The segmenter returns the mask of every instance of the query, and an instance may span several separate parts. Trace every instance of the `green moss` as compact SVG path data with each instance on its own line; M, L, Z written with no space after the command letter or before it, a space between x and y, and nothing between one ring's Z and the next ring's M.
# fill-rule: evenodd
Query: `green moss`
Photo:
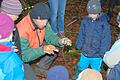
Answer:
M80 53L80 51L78 50L71 50L67 53L72 56L79 55Z

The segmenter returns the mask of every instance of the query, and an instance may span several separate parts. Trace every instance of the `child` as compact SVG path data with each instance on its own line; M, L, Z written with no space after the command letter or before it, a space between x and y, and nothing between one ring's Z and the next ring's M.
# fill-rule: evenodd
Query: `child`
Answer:
M17 20L19 15L21 14L22 10L22 6L19 0L2 0L1 2L1 6L0 10L1 8L1 13L8 15L13 21ZM20 42L18 31L16 27L16 25L14 26L13 37L13 41L16 43L13 45L17 46L13 48L16 48L14 49L16 53L17 52L19 55L21 53L21 49L20 45L21 47ZM18 52L18 50L19 50L19 51Z
M63 66L56 66L52 67L48 72L48 75L46 80L69 80L69 74L67 69Z
M104 56L103 60L109 68L108 71L107 76L107 80L120 80L120 53L119 55L120 51L120 39L118 39L113 45L110 50L111 51L106 52L106 54ZM117 19L118 25L119 23L118 27L120 27L120 14L119 12Z
M90 69L86 69L82 71L79 75L79 76L77 80L103 80L101 73L95 70Z
M110 30L109 25L107 22L107 19L105 15L103 14L101 14L101 6L99 1L97 0L90 0L87 5L87 11L89 15L83 19L81 23L80 30L76 43L76 48L79 50L81 50L81 55L80 60L77 64L77 69L76 78L77 78L79 73L83 70L85 69L90 65L91 68L97 70L97 71L101 71L102 58L103 58L105 52L109 49L111 41L111 34Z
M24 80L24 73L22 65L22 61L20 59L17 55L16 53L14 53L13 47L12 49L13 43L11 42L12 40L12 32L14 27L14 23L10 17L4 14L0 13L0 80Z
M110 50L111 51L106 52L106 54L105 54L103 59L106 64L107 64L109 68L113 68L115 65L119 63L120 59L120 54L119 56L120 48L120 39L118 39L112 46ZM120 13L119 13L117 18L118 26L119 28L120 26ZM113 58L113 56L114 56L114 57Z
M17 20L18 16L21 14L22 10L22 6L19 0L2 0L1 4L1 8L0 9L1 9L1 13L7 14L8 16L12 18L13 21Z
M114 67L109 70L106 77L107 77L107 80L120 80L120 61L119 63L114 66Z

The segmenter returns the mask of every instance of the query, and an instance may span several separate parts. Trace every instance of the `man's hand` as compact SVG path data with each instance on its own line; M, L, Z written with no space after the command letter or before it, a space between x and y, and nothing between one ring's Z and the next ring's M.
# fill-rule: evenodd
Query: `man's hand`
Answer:
M58 52L60 50L56 49L56 47L52 45L45 45L44 48L44 52L48 54L54 54L54 51Z
M71 46L72 45L72 41L70 39L66 38L63 38L59 40L59 43L62 45Z

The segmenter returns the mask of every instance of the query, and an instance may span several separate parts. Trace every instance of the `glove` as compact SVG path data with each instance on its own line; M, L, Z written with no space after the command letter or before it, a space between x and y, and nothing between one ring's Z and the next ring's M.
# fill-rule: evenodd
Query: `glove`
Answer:
M70 46L72 45L72 41L70 39L66 38L63 38L59 40L59 42L61 45L65 45Z
M56 47L52 45L45 45L44 48L44 52L48 54L54 54L54 51L58 52L60 50L56 49Z

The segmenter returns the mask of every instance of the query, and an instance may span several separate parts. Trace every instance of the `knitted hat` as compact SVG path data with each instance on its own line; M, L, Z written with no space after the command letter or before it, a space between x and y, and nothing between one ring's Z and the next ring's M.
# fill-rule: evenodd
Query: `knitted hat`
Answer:
M22 11L22 6L19 0L3 0L3 2L1 4L1 10L3 10L3 11L8 13L11 14L16 15L20 15Z
M8 16L4 14L0 13L0 40L3 39L4 39L10 36L11 32L12 32L14 27L14 23L12 19Z
M67 69L63 66L56 66L52 68L48 71L48 73L47 80L69 80L69 74Z
M78 79L76 80L103 80L102 76L98 71L90 69L86 69L80 73Z
M34 19L38 19L39 16L40 18L41 19L49 19L50 13L50 11L48 5L44 3L38 3L36 4L35 4L31 12L30 13L31 18Z
M89 1L87 5L87 10L88 14L97 14L101 12L101 5L99 0L89 0Z

